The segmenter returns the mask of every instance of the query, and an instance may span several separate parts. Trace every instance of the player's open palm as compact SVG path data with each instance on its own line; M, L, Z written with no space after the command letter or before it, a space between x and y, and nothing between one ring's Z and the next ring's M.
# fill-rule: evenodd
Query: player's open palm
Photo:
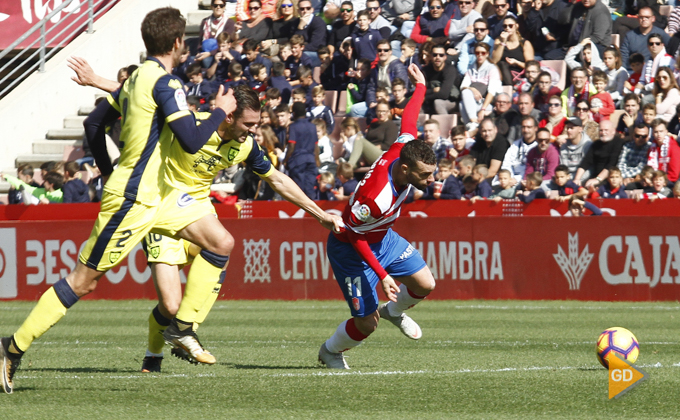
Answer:
M395 302L397 301L397 294L400 290L393 278L388 275L383 279L381 280L381 284L384 292L388 300Z

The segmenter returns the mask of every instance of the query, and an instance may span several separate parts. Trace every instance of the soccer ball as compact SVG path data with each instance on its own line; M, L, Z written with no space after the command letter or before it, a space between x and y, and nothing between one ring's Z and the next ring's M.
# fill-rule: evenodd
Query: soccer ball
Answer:
M635 363L639 355L639 345L638 341L632 332L624 328L618 327L613 327L602 332L597 342L597 356L599 361L605 368L609 368L609 359L614 354L630 363Z

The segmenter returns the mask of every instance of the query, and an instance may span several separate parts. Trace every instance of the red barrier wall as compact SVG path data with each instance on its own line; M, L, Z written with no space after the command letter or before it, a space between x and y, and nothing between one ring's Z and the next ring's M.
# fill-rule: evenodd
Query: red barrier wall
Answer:
M650 203L635 203L628 200L594 201L616 216L574 218L547 216L566 214L567 205L541 200L526 206L457 202L420 202L405 206L395 229L414 244L430 266L438 283L432 299L554 299L643 301L680 299L680 218L674 217L680 209L680 200L667 200ZM327 233L316 221L297 212L297 208L287 203L253 203L243 208L241 220L234 206L217 206L220 219L237 240L222 295L229 299L338 299L340 294L325 254ZM0 299L35 300L48 287L74 267L78 250L87 238L98 209L97 205L52 205L48 206L0 206ZM156 298L142 250L139 245L120 266L105 275L96 291L87 298L100 299ZM531 217L498 217L505 212L509 215L545 214ZM342 209L338 203L320 203L327 209Z

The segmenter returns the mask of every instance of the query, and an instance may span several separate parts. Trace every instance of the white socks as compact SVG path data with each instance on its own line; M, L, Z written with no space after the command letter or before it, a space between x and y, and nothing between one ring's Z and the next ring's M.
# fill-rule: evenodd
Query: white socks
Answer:
M397 303L391 301L387 303L387 308L391 316L400 316L403 312L412 307L424 299L426 297L421 297L413 294L409 292L408 288L403 284L401 284L399 293L397 295Z
M338 327L336 331L326 342L327 350L333 353L340 353L355 347L361 344L363 339L367 338L357 330L353 319L348 319L350 320L343 321ZM353 338L349 336L352 334ZM349 322L351 325L348 326Z

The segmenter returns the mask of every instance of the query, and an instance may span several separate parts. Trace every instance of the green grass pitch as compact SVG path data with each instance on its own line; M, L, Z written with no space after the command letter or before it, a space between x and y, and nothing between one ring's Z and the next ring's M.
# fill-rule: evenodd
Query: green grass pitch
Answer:
M678 335L679 303L642 303L483 301L426 301L409 313L421 326L425 335L418 343L407 339L387 321L360 347L346 353L351 371L334 371L316 366L318 347L350 313L342 301L219 301L199 332L202 342L219 359L215 366L194 366L168 356L163 362L163 374L143 374L139 372L146 345L147 317L155 303L148 301L84 301L73 307L62 321L32 346L16 376L14 395L0 395L0 410L6 419L166 419L247 418L334 419L393 418L397 419L536 418L616 419L633 418L677 418L680 407L680 349ZM650 378L621 398L607 400L607 371L598 364L594 350L599 332L614 325L629 328L640 340L641 354L637 364L648 373ZM2 336L15 330L34 304L26 302L1 302L0 311Z

